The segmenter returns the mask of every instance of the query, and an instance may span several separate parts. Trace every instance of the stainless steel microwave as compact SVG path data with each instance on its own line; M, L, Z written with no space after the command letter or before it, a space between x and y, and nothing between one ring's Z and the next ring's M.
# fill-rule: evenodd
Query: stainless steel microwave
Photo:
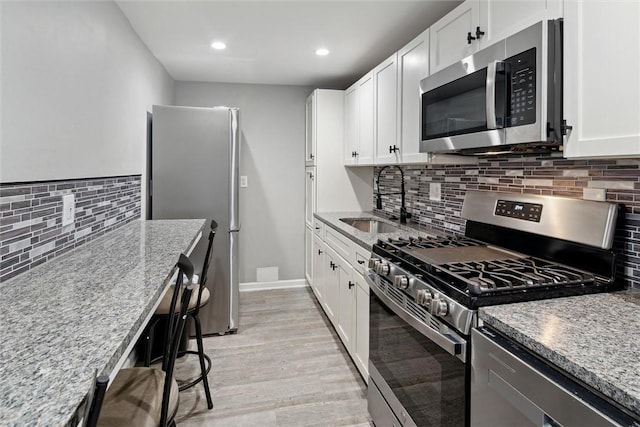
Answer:
M422 80L420 84L421 95L420 152L458 152L466 154L560 150L566 127L563 121L562 100L562 19L539 22L456 63Z

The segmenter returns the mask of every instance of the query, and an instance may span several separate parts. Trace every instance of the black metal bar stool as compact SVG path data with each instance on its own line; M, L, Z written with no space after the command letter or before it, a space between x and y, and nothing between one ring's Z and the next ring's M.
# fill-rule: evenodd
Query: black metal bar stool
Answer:
M200 375L189 382L179 384L179 390L182 391L194 386L200 382L203 383L208 409L213 409L213 404L207 376L211 368L211 359L204 352L203 339L200 319L199 318L199 310L209 302L210 296L210 292L206 287L206 282L212 254L213 241L217 230L218 225L215 220L211 220L207 248L204 262L199 280L197 284L193 284L194 290L187 311L187 315L193 319L196 332L197 351L191 350L184 350L179 352L177 356L182 356L186 354L194 354L198 356L200 365ZM145 354L145 366L148 366L157 359L151 360L151 351L153 344L153 337L155 326L159 320L169 317L170 309L170 299L171 291L167 291L161 302L156 310L147 334L147 344Z
M178 385L173 376L174 367L182 334L186 323L188 306L193 292L191 281L193 274L193 265L185 255L181 254L178 263L178 277L173 291L169 293L170 313L174 314L169 316L162 359L162 368L138 367L119 370L104 397L101 410L98 409L97 427L122 426L140 427L145 426L175 426L174 418L177 412L179 401Z

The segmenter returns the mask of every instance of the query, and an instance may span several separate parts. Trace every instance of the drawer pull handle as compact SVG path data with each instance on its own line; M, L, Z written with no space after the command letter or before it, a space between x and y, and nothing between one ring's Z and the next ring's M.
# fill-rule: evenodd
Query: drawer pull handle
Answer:
M365 263L365 261L363 260L357 260L358 264L362 264L361 265Z

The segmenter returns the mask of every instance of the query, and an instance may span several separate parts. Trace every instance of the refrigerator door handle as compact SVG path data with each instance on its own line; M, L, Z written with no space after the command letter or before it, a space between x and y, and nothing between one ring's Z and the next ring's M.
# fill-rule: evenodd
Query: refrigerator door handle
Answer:
M230 186L229 190L230 198L229 204L230 212L230 230L240 230L239 217L239 173L240 151L239 126L238 118L239 110L234 108L229 108L230 130L230 181L229 179Z

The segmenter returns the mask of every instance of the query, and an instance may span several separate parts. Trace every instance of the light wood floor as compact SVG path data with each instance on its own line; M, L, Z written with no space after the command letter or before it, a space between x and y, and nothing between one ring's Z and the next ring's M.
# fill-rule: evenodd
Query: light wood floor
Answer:
M240 318L238 332L232 335L205 338L205 352L212 358L212 368L209 377L214 403L213 410L207 410L202 384L180 393L180 406L176 421L179 426L271 427L282 426L373 426L367 412L365 384L309 288L245 292L240 294ZM197 356L192 355L178 360L176 377L183 378L197 366ZM196 347L193 340L190 347Z

